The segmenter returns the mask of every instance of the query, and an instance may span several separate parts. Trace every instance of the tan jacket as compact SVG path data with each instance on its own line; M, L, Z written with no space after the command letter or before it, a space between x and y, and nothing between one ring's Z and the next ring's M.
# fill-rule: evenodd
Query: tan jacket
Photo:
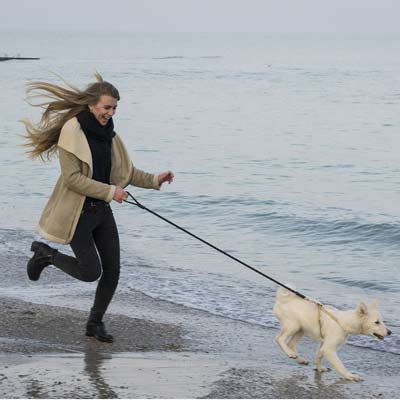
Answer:
M125 187L130 184L138 187L160 189L157 176L140 170L133 166L123 142L118 135L114 136L112 143L112 163L110 179L111 185L105 184L91 179L93 171L91 151L85 135L75 117L66 122L61 131L58 143L58 148L61 173L51 196L42 213L38 226L39 233L48 240L63 244L70 243L74 234L86 196L104 200L108 202L112 201L116 186Z

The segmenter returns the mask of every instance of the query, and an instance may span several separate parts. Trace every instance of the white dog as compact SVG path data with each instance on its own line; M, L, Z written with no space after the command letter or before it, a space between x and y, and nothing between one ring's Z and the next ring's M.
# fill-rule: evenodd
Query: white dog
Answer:
M277 299L273 310L281 325L281 331L276 338L277 343L286 354L301 364L309 364L306 360L299 356L296 350L296 345L303 335L307 336L321 343L316 359L316 368L320 373L328 370L322 366L321 362L324 356L345 379L356 381L362 380L359 376L351 374L345 367L339 358L336 351L346 340L349 335L369 335L382 340L392 332L386 328L377 309L377 301L368 306L361 302L356 310L342 311L329 307L325 307L331 316L320 310L316 304L303 299L286 289L280 287L277 292Z

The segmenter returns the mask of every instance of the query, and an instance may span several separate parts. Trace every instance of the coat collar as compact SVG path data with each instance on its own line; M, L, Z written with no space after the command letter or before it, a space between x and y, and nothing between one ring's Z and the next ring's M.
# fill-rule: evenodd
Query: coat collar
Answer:
M76 116L66 122L63 127L60 134L58 142L58 146L69 152L73 154L82 161L89 165L91 173L93 170L93 164L92 157L89 145L85 135L81 128Z

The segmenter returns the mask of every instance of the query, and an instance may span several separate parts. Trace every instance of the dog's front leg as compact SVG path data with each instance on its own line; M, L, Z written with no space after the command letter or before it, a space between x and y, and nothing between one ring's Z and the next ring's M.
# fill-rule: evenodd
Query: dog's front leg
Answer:
M329 369L322 366L323 352L321 349L323 345L323 343L321 343L316 357L316 367L317 371L322 373L323 372L327 372Z
M335 350L337 346L333 347L327 346L328 345L324 344L323 345L320 350L320 351L324 357L328 360L337 371L340 374L345 378L349 380L356 381L360 381L361 377L358 376L350 373L345 367L339 358Z

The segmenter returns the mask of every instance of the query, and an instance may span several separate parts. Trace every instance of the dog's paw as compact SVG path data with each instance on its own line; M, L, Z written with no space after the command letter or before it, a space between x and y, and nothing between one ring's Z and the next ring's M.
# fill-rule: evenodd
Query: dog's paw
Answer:
M346 379L351 381L355 381L357 382L362 380L363 379L359 376L354 374L347 374L345 377Z
M308 365L309 363L310 362L306 360L301 357L297 357L296 360L299 364L304 365Z
M320 373L322 373L330 371L330 368L322 367L323 366L315 368L316 371Z
M289 358L293 359L297 359L299 358L298 354L292 351L288 351L290 352L287 352L287 354L289 357Z

